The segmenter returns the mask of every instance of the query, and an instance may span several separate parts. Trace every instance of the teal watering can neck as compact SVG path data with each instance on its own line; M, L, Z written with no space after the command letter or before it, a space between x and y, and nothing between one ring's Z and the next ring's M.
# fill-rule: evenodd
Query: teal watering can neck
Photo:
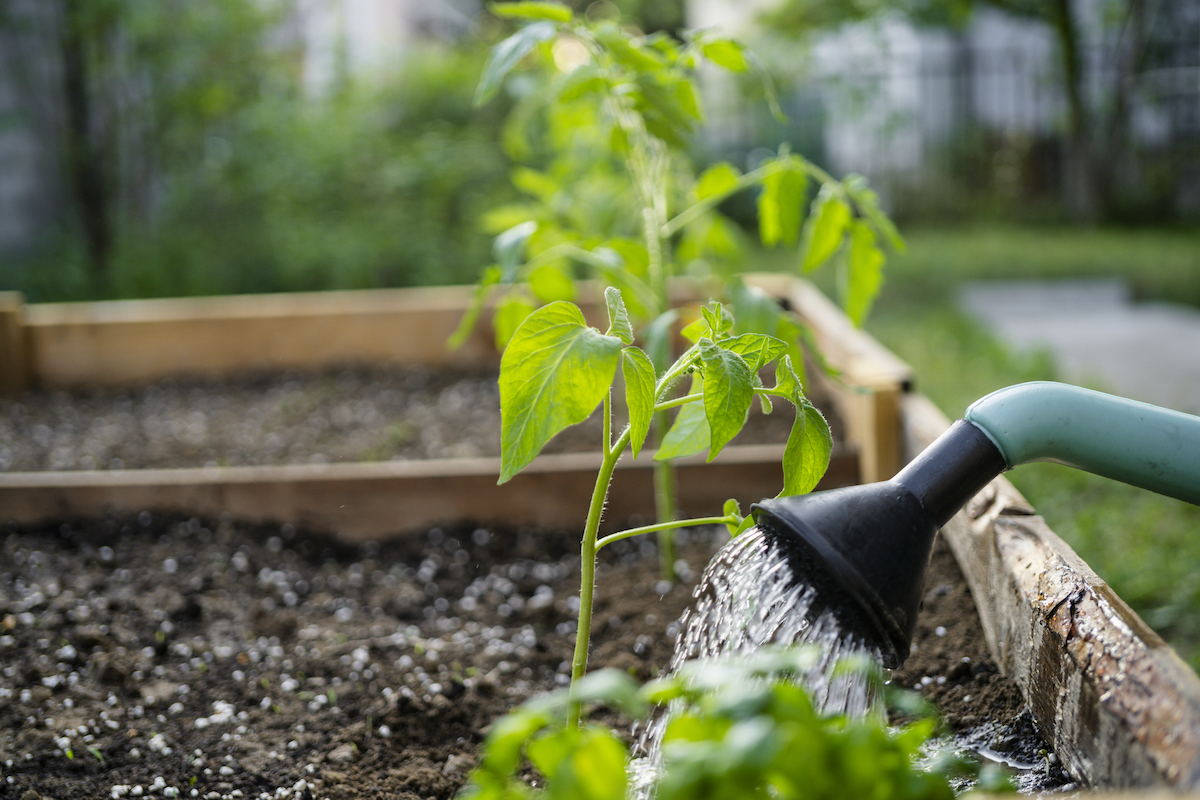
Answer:
M963 417L981 430L999 450L1009 468L1035 461L1052 461L1200 505L1200 417L1065 384L1050 382L1030 382L1001 389L974 402Z

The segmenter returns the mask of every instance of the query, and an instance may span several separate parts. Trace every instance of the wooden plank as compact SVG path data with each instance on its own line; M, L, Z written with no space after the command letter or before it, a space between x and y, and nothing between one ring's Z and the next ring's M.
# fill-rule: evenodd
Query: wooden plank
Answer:
M461 348L451 351L444 345L457 326L471 294L470 287L435 287L427 288L87 303L41 304L28 307L26 332L31 359L31 380L44 387L135 384L178 374L229 374L250 370L309 369L355 363L402 363L431 367L499 364L488 324L479 324Z
M13 396L23 392L28 383L26 348L24 329L24 304L22 295L18 292L0 292L0 395Z
M1184 790L1200 789L1200 679L1038 516L1007 480L998 477L942 530L961 566L972 591L991 651L1000 666L1020 687L1039 726L1072 776L1087 786L1108 789L1160 787ZM911 453L920 452L950 423L926 398L913 395L904 402L904 427Z
M900 409L901 401L911 384L911 368L867 333L856 327L844 313L809 282L794 280L774 290L783 292L791 306L810 326L816 345L822 356L838 373L831 385L837 408L845 426L847 441L858 446L862 455L863 482L874 482L891 478L905 463Z
M226 513L248 520L288 522L330 532L352 541L378 539L437 524L467 520L557 528L582 526L599 463L598 454L543 455L504 486L497 486L499 459L457 459L326 465L0 474L0 520L22 523L104 514L111 511L170 510L213 516ZM680 507L688 515L718 515L726 498L735 497L747 512L750 504L777 493L782 484L782 445L728 446L711 465L695 458L679 461ZM606 519L622 526L632 517L654 518L652 462L644 456L636 461L625 459L618 465L608 497ZM823 484L827 488L857 481L857 454L839 447Z

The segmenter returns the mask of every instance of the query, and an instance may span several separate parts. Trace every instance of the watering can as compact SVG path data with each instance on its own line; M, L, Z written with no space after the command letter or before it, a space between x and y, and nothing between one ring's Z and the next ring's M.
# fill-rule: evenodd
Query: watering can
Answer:
M790 539L807 551L860 607L874 626L885 667L898 667L909 653L935 532L996 476L1021 464L1042 460L1059 463L1200 505L1200 417L1061 383L1030 382L1001 389L975 402L947 431L889 481L762 501L751 509L758 527Z

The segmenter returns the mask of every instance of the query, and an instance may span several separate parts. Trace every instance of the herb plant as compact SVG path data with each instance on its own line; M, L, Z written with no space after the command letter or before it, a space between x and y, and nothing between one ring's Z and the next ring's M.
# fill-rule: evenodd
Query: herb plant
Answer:
M807 670L817 655L812 645L760 651L750 656L690 662L677 674L639 686L628 674L607 669L590 674L569 693L562 691L537 697L494 723L483 745L481 761L461 795L462 800L516 800L520 798L626 800L630 789L629 750L613 731L594 722L580 728L560 725L575 700L611 708L644 720L655 706L669 703L652 795L657 800L737 800L763 798L818 800L853 797L886 797L892 800L951 800L950 778L974 778L983 791L1012 791L1007 775L995 766L980 767L951 753L935 755L924 770L913 765L937 726L929 714L902 728L888 730L878 716L852 720L815 711L806 692L790 678ZM527 759L542 775L545 789L534 790L519 776ZM910 712L922 698L901 692L897 698ZM880 680L877 669L863 678Z

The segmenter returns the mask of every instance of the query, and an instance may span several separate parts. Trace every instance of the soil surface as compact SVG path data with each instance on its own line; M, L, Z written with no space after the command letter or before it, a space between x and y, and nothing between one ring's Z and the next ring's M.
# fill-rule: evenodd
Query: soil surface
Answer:
M500 456L499 398L496 372L358 367L317 373L296 372L242 375L231 379L173 379L137 387L30 391L16 399L0 398L0 471L91 470L350 462L438 458ZM737 443L785 442L794 417L789 407L767 416L755 405ZM547 453L598 449L603 430L597 414L587 421L560 433L545 448ZM838 439L837 420L829 420ZM819 408L828 405L813 397Z
M575 535L463 526L419 532L384 544L355 548L288 526L246 526L235 521L153 517L146 514L7 530L0 556L0 797L65 800L127 796L230 798L451 798L476 762L478 746L489 724L513 705L566 682L573 643L573 613L578 593ZM991 749L1008 753L1020 738L1024 705L1015 686L998 674L979 635L978 621L951 555L939 548L914 652L894 682L915 687L941 707L951 730L986 731ZM685 583L673 586L659 582L653 542L622 542L605 550L599 568L592 667L614 666L648 679L668 664L677 620L691 599L689 586L725 536L714 531L691 534L680 549Z
M143 514L5 528L0 552L0 798L60 800L129 796L227 798L450 798L463 785L490 722L523 700L567 682L578 588L578 534L458 523L356 548L288 524L265 526L234 520ZM169 381L135 389L29 393L0 403L0 470L96 469L259 464L497 455L500 425L494 375L357 369L314 375L247 376L234 381ZM892 680L933 700L959 744L1022 767L1026 788L1062 786L1067 780L1044 755L1018 690L992 664L969 593L948 549L936 549L913 653ZM617 667L648 679L666 667L694 579L727 536L719 530L684 536L680 585L660 583L654 543L648 536L606 547L599 566L591 667ZM762 418L756 410L743 441L783 441L790 426L790 412ZM584 424L551 442L559 450L592 448L600 433Z

